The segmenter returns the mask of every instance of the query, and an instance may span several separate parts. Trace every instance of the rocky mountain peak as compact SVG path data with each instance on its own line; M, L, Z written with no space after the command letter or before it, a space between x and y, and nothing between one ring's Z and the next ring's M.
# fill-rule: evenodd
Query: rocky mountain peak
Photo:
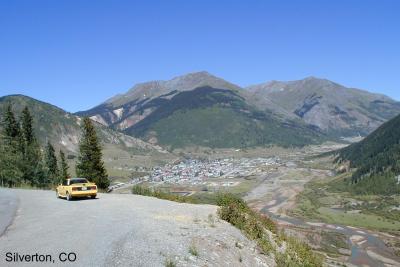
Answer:
M139 83L133 86L127 93L118 95L109 99L105 103L114 107L121 106L129 102L136 100L151 99L175 91L179 92L184 91L189 91L199 87L206 86L222 89L241 90L239 86L233 84L211 74L206 71L201 71L199 72L195 72L175 77L169 80L156 80L143 83Z

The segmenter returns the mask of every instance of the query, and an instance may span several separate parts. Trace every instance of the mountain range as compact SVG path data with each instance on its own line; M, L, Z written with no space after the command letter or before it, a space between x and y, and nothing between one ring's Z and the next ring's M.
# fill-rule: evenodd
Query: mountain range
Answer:
M197 72L173 78L167 81L154 81L137 84L124 94L120 94L89 110L76 113L80 116L87 116L104 125L142 139L151 143L176 147L192 145L219 147L241 147L274 144L290 146L317 143L327 139L337 139L341 137L366 136L384 122L400 113L400 103L386 96L344 86L328 80L311 77L296 81L273 81L244 88L205 72Z
M305 123L313 125L331 136L353 136L358 135L365 136L375 129L384 122L400 113L400 103L386 96L372 93L363 90L345 87L332 81L309 77L302 80L286 82L274 81L262 84L251 86L247 88L250 93L250 101L256 105L263 109L271 109L278 112L283 110L287 116L295 116L302 119Z
M385 122L400 113L400 103L386 96L372 93L358 89L348 88L328 80L309 77L302 80L285 82L273 81L244 88L205 72L197 72L176 77L167 81L154 81L137 84L124 94L117 95L89 110L72 114L52 105L21 95L13 95L0 98L0 111L12 102L17 114L27 105L35 116L35 126L38 130L38 135L41 142L51 141L57 148L62 148L76 155L79 136L79 124L82 116L89 116L96 124L103 144L107 147L131 153L133 151L164 151L161 147L171 148L193 146L200 146L221 148L228 147L238 148L270 145L291 146L300 146L319 143L328 140L337 140L342 137L355 136L365 136Z

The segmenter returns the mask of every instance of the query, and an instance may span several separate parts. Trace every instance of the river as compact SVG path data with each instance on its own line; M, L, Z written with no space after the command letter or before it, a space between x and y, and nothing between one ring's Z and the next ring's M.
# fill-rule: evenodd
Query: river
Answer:
M390 248L380 239L378 234L368 230L342 225L330 224L322 222L308 222L301 219L279 214L276 212L271 212L275 206L276 207L287 201L289 198L278 192L273 198L272 204L265 205L260 211L262 213L267 215L278 223L278 225L286 225L311 229L329 231L334 231L341 234L344 234L351 249L351 254L345 263L349 263L358 266L384 267L387 266L400 266L400 258L395 256Z

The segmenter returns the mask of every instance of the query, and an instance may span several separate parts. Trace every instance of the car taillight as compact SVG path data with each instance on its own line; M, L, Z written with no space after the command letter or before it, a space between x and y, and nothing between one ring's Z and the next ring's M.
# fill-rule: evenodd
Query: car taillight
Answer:
M92 190L96 190L98 188L96 186L92 186L91 188Z
M78 187L72 187L72 191L78 191Z

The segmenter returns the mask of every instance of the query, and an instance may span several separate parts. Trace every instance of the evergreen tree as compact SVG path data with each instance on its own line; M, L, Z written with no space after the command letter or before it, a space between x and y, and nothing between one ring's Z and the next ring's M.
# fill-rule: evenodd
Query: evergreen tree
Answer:
M47 177L53 184L57 184L58 182L59 176L59 172L57 163L57 159L55 153L54 147L52 146L50 142L48 142L46 147L45 162L46 169L47 173Z
M36 185L43 186L46 182L46 177L44 177L44 173L42 161L42 157L39 144L36 139L34 134L33 123L33 119L27 107L26 106L23 110L21 118L22 132L23 154L23 171L23 180L28 183L34 186Z
M21 170L22 154L12 143L10 144L9 140L4 137L4 135L0 134L0 186L6 186L11 187L19 185L21 182L23 174Z
M59 175L59 181L57 182L61 182L69 177L69 175L68 171L69 167L66 161L64 152L61 150L60 149L59 155L60 159L60 163L59 170L60 170Z
M37 164L33 170L34 179L33 181L35 186L42 188L48 188L50 187L52 182L49 178L46 171L45 172L45 168L44 164L42 160L40 160ZM41 154L39 154L41 158Z
M0 134L0 181L1 186L8 186L10 187L15 186L21 183L22 175L22 164L22 159L21 132L19 123L16 120L10 104L6 109L4 114L3 121L3 130Z
M14 114L12 110L12 106L11 104L7 106L4 116L3 122L4 128L3 130L4 134L4 138L8 139L8 141L16 140L19 138L20 134L20 126L18 122L16 120Z
M79 153L78 162L76 166L76 172L78 176L82 177L87 178L97 184L99 188L105 189L109 186L109 182L104 163L102 160L102 154L101 147L99 143L95 129L90 119L86 117L83 120L82 131L82 135L79 146Z
M22 124L22 134L27 146L31 145L36 142L33 129L33 119L28 108L29 107L25 107L22 112L21 122Z

